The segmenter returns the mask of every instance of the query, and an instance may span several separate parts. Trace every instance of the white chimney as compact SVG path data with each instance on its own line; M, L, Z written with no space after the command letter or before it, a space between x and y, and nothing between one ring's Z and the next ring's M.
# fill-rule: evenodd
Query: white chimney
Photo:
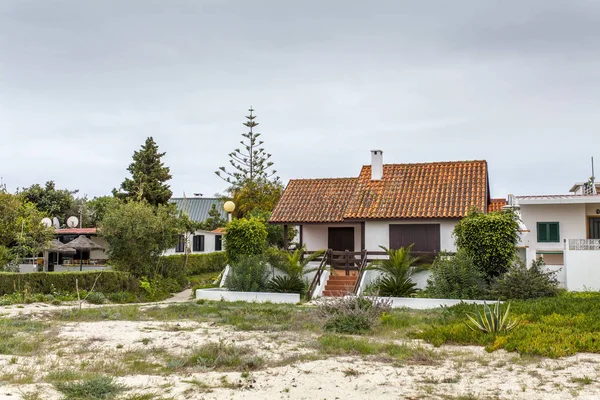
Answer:
M383 176L383 152L380 150L371 150L371 180L381 180Z

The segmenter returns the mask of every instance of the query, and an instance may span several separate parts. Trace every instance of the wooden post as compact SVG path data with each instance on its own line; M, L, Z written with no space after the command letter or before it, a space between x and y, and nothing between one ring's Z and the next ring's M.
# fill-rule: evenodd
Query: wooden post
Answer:
M361 251L365 250L365 221L362 221L360 225L361 225Z
M300 225L299 228L299 246L302 248L304 244L303 239L303 225Z
M283 234L284 250L288 251L288 226L289 225L285 224L283 226Z

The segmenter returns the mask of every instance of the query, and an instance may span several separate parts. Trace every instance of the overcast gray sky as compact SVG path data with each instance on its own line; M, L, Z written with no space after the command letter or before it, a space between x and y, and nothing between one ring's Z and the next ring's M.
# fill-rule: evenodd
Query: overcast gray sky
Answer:
M0 175L11 190L53 179L60 188L78 189L90 197L107 194L124 179L132 154L151 135L166 153L165 162L171 169L173 195L222 192L226 186L213 172L228 161L227 154L236 147L246 129L241 125L250 105L255 107L265 144L285 184L290 178L358 176L361 165L370 163L370 149L382 148L385 163L485 159L489 162L492 195L565 193L574 181L583 181L590 176L590 156L596 155L600 164L600 1L506 1L405 1L161 0L64 0L0 0Z

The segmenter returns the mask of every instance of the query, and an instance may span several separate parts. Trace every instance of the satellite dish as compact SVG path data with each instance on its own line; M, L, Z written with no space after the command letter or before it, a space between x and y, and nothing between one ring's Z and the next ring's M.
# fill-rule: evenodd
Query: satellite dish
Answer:
M41 220L42 225L44 225L46 227L51 227L52 225L52 221L51 219L46 217Z
M60 225L59 221L57 217L54 217L52 222L55 229L60 229Z
M72 216L68 218L66 222L67 222L67 226L71 228L76 228L78 225L79 221L77 217L73 216Z

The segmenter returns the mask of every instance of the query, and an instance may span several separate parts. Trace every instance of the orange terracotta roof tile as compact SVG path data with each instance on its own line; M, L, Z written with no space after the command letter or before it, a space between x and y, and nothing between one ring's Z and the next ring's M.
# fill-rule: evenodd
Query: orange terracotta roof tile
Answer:
M274 223L342 222L349 220L427 218L460 218L465 216L472 207L485 211L489 195L487 161L459 161L410 164L392 164L383 166L383 176L381 180L371 181L371 167L364 165L358 178L291 180L269 220Z
M342 222L345 208L354 191L357 180L356 178L325 178L323 179L306 179L290 180L282 196L274 210L269 221L275 223L316 222Z
M502 198L492 198L494 199L490 199L490 203L488 205L488 212L491 212L502 211L503 207L507 205L507 203L506 199Z
M383 179L375 181L371 181L371 166L363 166L354 195L344 214L344 219L385 219L408 218L459 218L465 216L472 207L485 210L487 199L487 163L483 161L460 161L456 162L441 162L410 164L383 165Z

